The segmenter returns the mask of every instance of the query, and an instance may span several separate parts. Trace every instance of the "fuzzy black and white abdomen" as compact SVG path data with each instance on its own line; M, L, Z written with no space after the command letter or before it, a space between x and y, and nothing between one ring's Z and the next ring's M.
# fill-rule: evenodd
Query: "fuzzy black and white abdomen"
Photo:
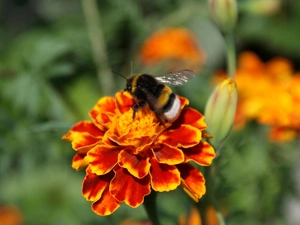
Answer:
M169 97L167 104L163 107L163 114L165 119L170 122L174 121L179 116L181 104L179 99L176 94L172 93Z

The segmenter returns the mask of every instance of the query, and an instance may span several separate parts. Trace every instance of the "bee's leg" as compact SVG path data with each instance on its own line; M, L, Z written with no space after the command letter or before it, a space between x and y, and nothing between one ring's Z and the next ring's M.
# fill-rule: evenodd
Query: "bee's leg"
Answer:
M141 88L142 91L144 92L147 99L147 101L151 110L153 110L157 118L160 122L160 123L164 125L166 121L165 117L163 115L163 111L162 113L161 109L156 109L157 107L156 108L157 102L157 97L156 99L154 95L145 88Z
M166 122L166 121L162 113L160 112L155 111L155 114L157 118L160 122L163 126Z
M134 106L133 104L133 112L134 110L133 115L133 120L135 117L136 113L140 108L144 107L147 103L146 101L139 101L141 102L137 102Z

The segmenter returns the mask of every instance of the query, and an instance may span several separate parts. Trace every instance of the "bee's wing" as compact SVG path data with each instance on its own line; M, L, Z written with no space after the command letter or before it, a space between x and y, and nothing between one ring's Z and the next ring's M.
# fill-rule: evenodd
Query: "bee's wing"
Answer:
M180 70L176 71L161 75L155 76L154 77L156 80L164 84L168 84L172 85L177 86L181 85L186 82L192 78L196 75L194 71L193 70L185 69L184 70Z

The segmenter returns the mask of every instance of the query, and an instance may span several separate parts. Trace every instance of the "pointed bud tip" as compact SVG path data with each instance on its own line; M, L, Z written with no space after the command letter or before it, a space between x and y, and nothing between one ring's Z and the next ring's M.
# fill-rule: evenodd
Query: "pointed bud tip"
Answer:
M231 129L233 123L236 110L237 100L238 98L236 82L231 78L225 80L215 88L208 101L205 110L205 118L210 134L214 136L212 143L216 145L220 143L225 140L229 133Z
M209 4L210 12L212 18L221 30L226 33L226 32L230 32L234 29L237 19L238 10L237 8L237 4L236 0L209 0Z

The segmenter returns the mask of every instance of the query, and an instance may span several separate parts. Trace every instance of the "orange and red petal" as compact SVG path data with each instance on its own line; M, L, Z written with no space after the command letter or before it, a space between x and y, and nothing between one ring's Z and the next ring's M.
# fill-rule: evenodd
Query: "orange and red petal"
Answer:
M134 99L133 98L130 93L121 91L120 91L116 93L116 106L117 108L120 112L122 114L129 110L135 103Z
M75 170L79 170L85 168L88 164L88 162L85 157L86 157L86 153L80 153L76 154L73 158L72 163L72 168L77 169Z
M274 127L273 127L270 132L269 135L269 139L274 142L282 143L294 140L299 136L300 131L295 129L290 128Z
M105 189L109 187L110 182L114 176L114 174L112 171L109 173L105 175L99 176L91 172L90 168L88 168L87 171L87 173L84 179L82 187L82 194L85 198L86 200L91 201L95 201L100 199Z
M72 148L77 151L81 153L86 153L92 148L96 145L101 142L101 139L89 136L90 135L80 134L82 135L78 135L78 136L72 143Z
M212 161L215 157L215 153L214 149L209 143L200 141L200 143L190 148L184 149L182 149L183 152L186 158L186 161L192 160L196 163L202 166L209 166L212 162Z
M146 146L151 145L152 142L154 138L150 136L142 136L136 137L134 133L127 133L131 131L129 130L125 132L124 135L120 136L118 133L118 128L115 129L112 129L107 132L106 136L112 141L118 144L119 145L129 145L134 147L135 149L136 147L136 152L140 151L146 147Z
M107 96L105 97L100 98L96 104L89 113L92 119L95 119L99 113L104 112L108 112L115 113L116 108L115 99L113 97Z
M151 161L151 168L150 172L151 180L151 184L153 189L160 192L173 190L177 188L180 184L180 174L176 166L164 164L159 164L155 158L151 158L150 163Z
M100 99L99 99L95 106L92 109L89 113L89 114L92 119L94 123L97 127L102 130L106 130L107 128L102 124L104 124L108 123L110 119L108 115L106 114L115 114L116 112L116 106L115 99L112 97L104 97Z
M185 148L194 146L200 142L202 134L200 130L190 125L182 124L178 129L174 130L168 130L162 133L158 138L158 143L165 144L175 148L180 147L185 147Z
M116 115L110 112L103 112L98 114L95 121L94 122L98 128L106 131L110 128L110 127L112 123L113 119L115 116Z
M201 113L194 109L190 108L184 108L181 113L179 117L173 124L171 128L172 130L173 126L175 128L180 127L181 124L188 124L201 130L205 129L207 127L205 122L204 121L204 117Z
M88 133L90 136L95 137L102 137L103 135L103 131L99 130L99 128L95 126L92 122L88 121L80 121L73 126L66 135L64 135L62 139L72 141L75 139L78 134L84 133Z
M119 208L121 204L121 202L117 201L111 194L109 191L109 188L106 188L103 193L100 199L98 200L92 204L92 210L97 214L101 216L106 216L111 214Z
M158 162L170 165L175 165L183 162L184 160L184 155L182 151L176 148L169 147L168 145L163 145L158 148L153 148L152 150L155 157Z
M86 157L86 159L89 163L92 172L98 175L103 175L111 171L113 167L117 164L118 156L119 153L121 149L117 147L113 146L98 145L89 151Z
M106 133L103 137L102 139L102 143L107 146L115 146L115 147L119 146L119 145L108 137L107 132Z
M148 158L144 158L139 155L129 153L128 151L124 150L123 150L119 153L118 158L118 163L120 167L125 168L127 169L129 173L133 175L135 177L140 179L144 177L149 173L151 164L150 163Z
M134 208L135 208L142 204L145 196L150 194L151 190L150 185L150 178L151 177L147 176L141 179L139 179L131 175L126 169L120 167L115 170L115 176L111 182L110 187L110 191L112 195L116 199L120 202L124 202L128 205Z
M81 121L73 126L68 132L68 133L63 136L62 139L65 140L72 142L72 146L74 150L76 150L80 152L86 152L90 149L101 140L104 134L104 132L102 131L91 122L87 121Z
M191 165L192 164L187 163L185 164L181 164L177 165L177 167L180 172L182 181L181 185L186 193L190 196L196 201L204 195L206 191L205 182L205 180L201 172Z
M181 108L180 106L181 110L186 106L189 105L189 100L188 99L181 96L177 95L180 101Z

